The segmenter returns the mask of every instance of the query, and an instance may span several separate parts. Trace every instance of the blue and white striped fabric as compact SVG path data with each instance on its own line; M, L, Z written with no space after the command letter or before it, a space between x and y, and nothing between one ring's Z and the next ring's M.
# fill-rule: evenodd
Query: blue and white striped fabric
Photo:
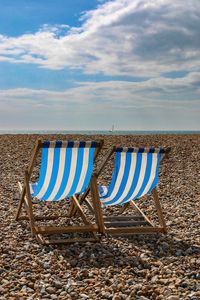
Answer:
M58 201L76 194L82 193L87 187L90 181L93 169L94 156L97 143L93 141L89 142L79 141L81 142L67 141L59 141L53 142L45 141L42 145L42 155L39 181L35 184L30 184L30 191L32 196L44 201Z
M100 186L99 189L100 199L103 206L119 205L138 198L142 196L151 192L158 182L158 174L161 156L165 151L161 148L157 149L153 148L118 148L116 150L115 165L110 186L108 187L104 186Z

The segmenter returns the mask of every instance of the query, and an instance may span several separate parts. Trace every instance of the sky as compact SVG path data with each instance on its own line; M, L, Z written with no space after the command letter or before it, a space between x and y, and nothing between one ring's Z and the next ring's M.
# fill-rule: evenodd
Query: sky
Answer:
M116 130L200 130L200 0L194 0L55 0L0 0L0 130L109 130L114 123Z

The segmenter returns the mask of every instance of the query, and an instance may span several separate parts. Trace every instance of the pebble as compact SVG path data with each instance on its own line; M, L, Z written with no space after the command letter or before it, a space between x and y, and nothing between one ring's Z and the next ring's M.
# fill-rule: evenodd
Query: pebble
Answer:
M118 295L114 295L112 298L112 300L121 300L121 297Z
M58 289L63 287L63 286L62 282L58 281L54 281L53 283L56 288L58 288Z
M178 296L172 295L168 297L167 300L180 300L180 298Z
M81 295L80 293L80 297L84 299L88 299L90 297L87 295L82 293Z
M48 292L50 294L54 294L56 292L55 288L54 288L50 286L46 288L46 292Z

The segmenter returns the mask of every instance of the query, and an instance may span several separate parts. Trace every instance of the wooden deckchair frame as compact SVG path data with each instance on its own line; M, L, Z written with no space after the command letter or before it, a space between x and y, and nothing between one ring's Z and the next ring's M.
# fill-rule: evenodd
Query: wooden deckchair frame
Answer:
M41 140L38 140L35 145L31 160L29 166L25 172L25 176L23 188L20 182L18 182L19 187L21 194L20 200L18 206L15 218L16 221L21 220L28 220L31 231L32 236L35 236L38 241L43 244L53 244L75 242L96 241L98 240L95 233L98 231L98 227L96 224L92 224L87 218L78 200L78 196L74 195L70 198L73 204L73 208L75 206L84 224L83 226L67 226L63 227L47 226L35 226L36 221L52 220L57 219L60 217L67 217L67 215L56 215L48 217L36 216L34 215L33 208L32 196L31 196L29 183L33 171L34 165L40 149L41 149L43 144ZM73 233L80 233L83 232L88 232L92 233L93 237L91 238L86 238L64 239L48 240L44 238L44 234L50 234ZM96 160L103 146L104 140L97 141L97 146L95 150L94 161ZM25 216L21 216L23 204L25 209L26 214Z
M114 216L104 217L98 190L97 179L100 174L104 168L107 162L115 151L117 147L113 147L108 153L105 159L99 169L97 173L92 176L90 187L92 196L92 199L95 199L94 207L94 211L97 222L99 232L103 234L122 235L138 234L161 233L167 233L167 229L163 214L162 207L158 197L158 193L155 187L152 192L154 202L158 217L159 226L155 226L134 201L129 201L128 203L124 204L120 213L120 216ZM125 216L121 214L131 205L132 205L137 213L136 215L130 216L131 215ZM169 157L169 153L171 150L171 148L166 148L164 154L161 159L162 160ZM146 226L138 226L140 225L148 225ZM107 228L106 224L109 226Z

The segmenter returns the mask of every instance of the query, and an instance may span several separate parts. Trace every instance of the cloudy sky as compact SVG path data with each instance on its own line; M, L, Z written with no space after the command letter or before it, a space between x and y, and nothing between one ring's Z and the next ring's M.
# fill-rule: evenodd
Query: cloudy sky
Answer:
M200 130L200 0L114 0L110 1L94 0L0 0L0 129L32 129L83 130L92 129L97 130L110 129L113 123L117 130Z

